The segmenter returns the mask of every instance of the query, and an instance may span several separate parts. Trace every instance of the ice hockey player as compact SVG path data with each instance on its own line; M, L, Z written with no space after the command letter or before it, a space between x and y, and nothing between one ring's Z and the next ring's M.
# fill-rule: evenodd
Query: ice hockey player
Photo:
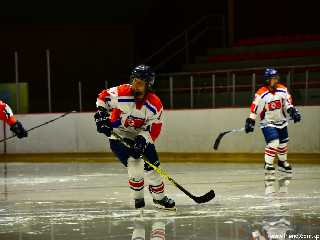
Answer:
M10 127L10 130L14 133L15 133L18 138L20 138L27 137L28 135L27 131L26 131L21 123L22 122L17 121L13 114L13 113L10 107L4 102L0 100L0 120L2 120L7 123Z
M276 155L278 156L278 170L287 173L292 173L292 168L287 159L287 155L288 149L287 144L289 140L287 127L288 123L287 118L287 113L294 123L300 122L301 116L297 109L293 107L291 95L283 84L279 83L280 77L278 71L272 68L266 68L264 74L265 81L264 86L260 87L256 93L250 108L250 116L246 119L245 128L246 133L253 132L257 115L260 115L260 124L266 143L264 159L265 157L265 166L266 174L275 174L275 168L273 163Z
M104 134L109 138L110 148L119 160L127 167L129 179L128 183L133 194L136 209L145 207L144 195L145 177L149 184L148 188L153 198L154 205L159 208L174 209L175 201L165 196L165 187L161 176L149 166L144 163L142 156L154 165L159 167L160 163L155 147L154 143L161 132L163 108L161 101L151 89L155 79L155 74L149 66L143 65L139 65L132 70L130 78L130 84L126 84L104 90L99 94L96 102L97 110L94 116L98 132ZM117 134L133 147L128 147L114 135Z

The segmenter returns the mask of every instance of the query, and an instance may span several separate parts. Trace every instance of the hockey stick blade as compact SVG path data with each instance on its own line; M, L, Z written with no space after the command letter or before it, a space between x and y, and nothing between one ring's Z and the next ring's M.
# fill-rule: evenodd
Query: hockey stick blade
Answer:
M211 190L205 194L201 196L195 196L192 194L179 184L176 181L170 177L169 178L171 179L167 179L170 181L179 189L189 197L197 203L200 204L208 202L212 200L215 196L215 192L212 190Z
M212 190L210 190L210 191L205 194L205 195L198 197L197 198L196 196L192 199L199 204L208 202L212 200L215 196L215 192Z
M221 141L221 139L222 139L225 134L226 136L226 134L231 132L231 130L227 131L226 131L219 134L214 143L214 147L213 145L214 150L217 150Z
M240 128L236 129L228 130L219 134L214 143L214 147L213 145L214 150L217 150L221 141L221 140L226 134L231 133L241 132L245 130L245 128Z

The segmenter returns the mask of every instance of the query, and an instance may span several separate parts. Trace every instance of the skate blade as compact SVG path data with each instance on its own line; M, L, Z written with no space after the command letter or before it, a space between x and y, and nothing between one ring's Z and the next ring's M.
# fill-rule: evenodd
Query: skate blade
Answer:
M163 206L157 204L153 204L153 206L159 209L164 211L175 212L177 211L177 208L176 207L170 208L166 208Z

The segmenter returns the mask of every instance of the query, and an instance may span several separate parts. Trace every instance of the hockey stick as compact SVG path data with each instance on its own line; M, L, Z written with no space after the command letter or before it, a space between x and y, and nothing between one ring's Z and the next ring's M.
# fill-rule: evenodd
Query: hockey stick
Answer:
M245 128L240 128L238 129L234 129L225 131L220 133L216 139L213 146L214 150L217 150L221 141L221 140L226 134L230 133L241 132L245 130Z
M192 194L183 187L178 183L171 177L165 172L165 170L154 165L148 161L142 158L146 164L147 163L150 166L160 175L165 178L180 190L197 203L199 204L208 202L214 198L215 196L215 192L212 190L201 196L196 196ZM117 134L113 132L113 135L118 139L125 145L129 148L133 147L131 146L126 142L125 142L123 138Z
M71 111L67 112L55 118L45 122L39 125L33 127L25 131L29 132L40 127L48 124L53 122L66 116L72 113L74 113L77 111ZM0 141L1 142L11 139L15 137L16 137L16 135L12 135L12 136L2 139Z

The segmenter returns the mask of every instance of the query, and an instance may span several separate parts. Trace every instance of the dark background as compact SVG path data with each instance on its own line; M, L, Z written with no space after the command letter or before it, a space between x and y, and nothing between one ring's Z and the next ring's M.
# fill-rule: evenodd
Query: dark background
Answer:
M77 103L77 85L79 80L83 83L84 93L87 97L94 99L98 91L104 87L106 79L110 85L126 81L133 66L141 62L164 44L200 18L209 14L222 14L226 20L226 29L228 25L228 14L233 12L227 0L223 1L216 0L206 1L106 1L102 4L93 1L60 3L56 2L46 2L38 3L27 1L23 2L3 3L0 9L0 82L14 82L13 53L16 49L19 54L19 81L28 82L30 95L39 97L30 98L30 112L47 111L46 73L45 50L50 48L51 54L53 100L56 106L60 106L59 111L70 109ZM318 11L316 4L310 1L258 1L234 0L234 40L263 36L306 34L320 33L317 17ZM229 46L230 35L226 34L224 42L212 40L193 46L193 54L198 55L210 47L216 47ZM163 67L160 71L179 71L179 57ZM71 96L74 101L63 101ZM93 103L83 103L89 106Z

